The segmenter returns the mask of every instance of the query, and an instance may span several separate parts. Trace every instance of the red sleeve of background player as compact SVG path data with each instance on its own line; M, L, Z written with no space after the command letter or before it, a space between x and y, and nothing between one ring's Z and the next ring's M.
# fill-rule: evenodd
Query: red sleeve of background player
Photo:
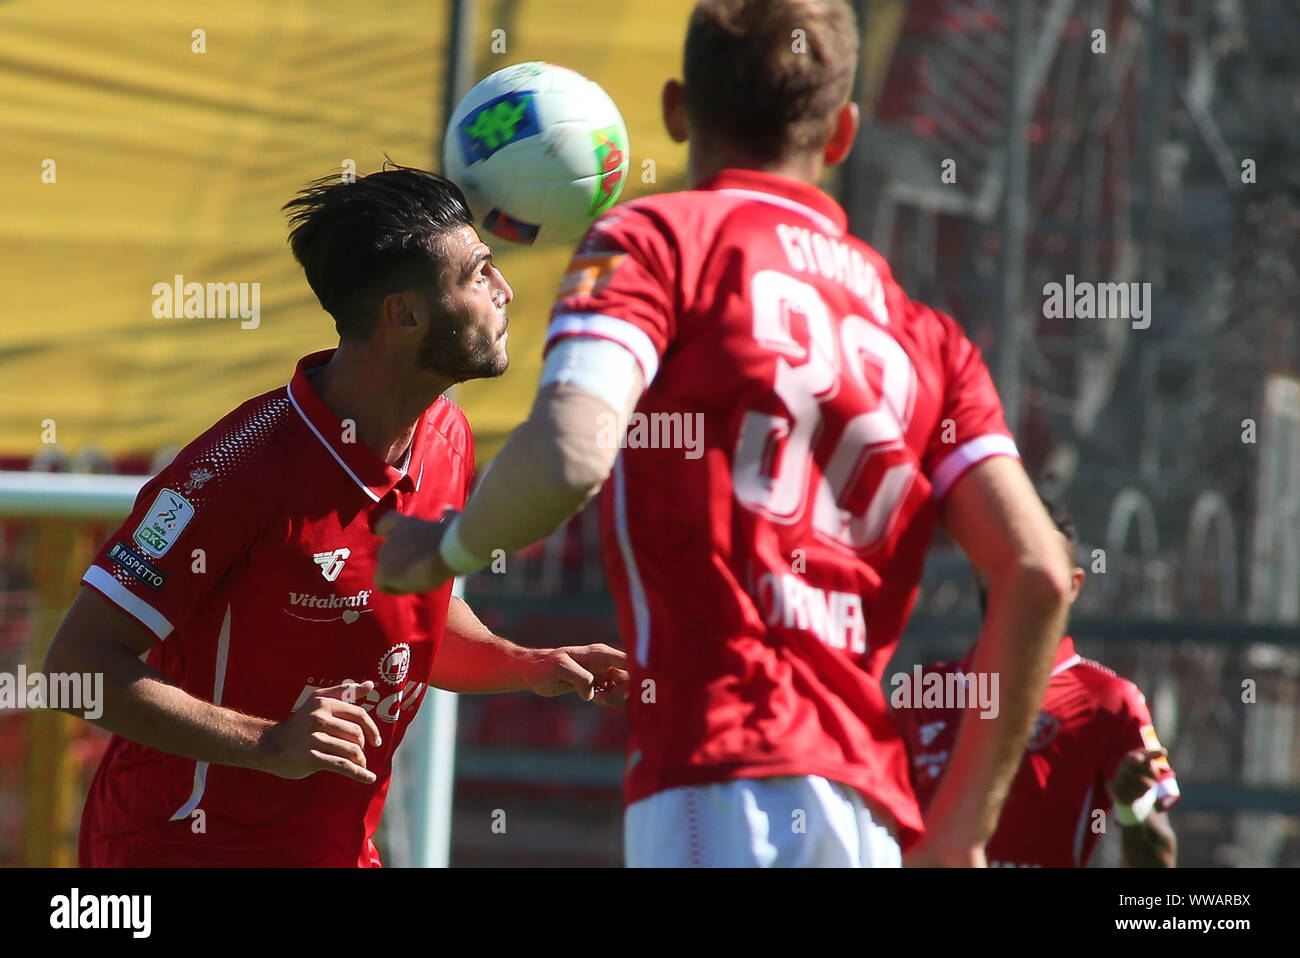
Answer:
M1111 781L1125 754L1136 749L1158 749L1162 747L1155 730L1145 697L1133 683L1124 680L1118 705L1118 728L1109 743L1109 750L1102 768L1103 781ZM1179 801L1180 793L1174 770L1166 759L1158 759L1155 764L1157 774L1156 795L1156 809L1166 811Z
M461 502L462 507L468 500L477 478L476 461L476 450L472 430L462 412L462 418L464 425L464 451L466 467L465 473L464 496Z
M935 432L931 437L923 459L923 470L930 480L934 499L941 499L967 470L984 459L999 455L1019 457L1012 435L1005 422L1001 403L988 370L979 351L953 319L918 303L911 303L909 308L931 312L943 331L940 356L944 386L943 410Z
M677 270L673 241L650 214L638 210L634 204L626 204L611 211L595 223L575 253L560 287L547 335L546 350L565 336L590 336L617 341L637 357L647 387L658 370L659 361L676 333L675 287Z
M255 498L232 487L229 476L219 474L216 463L183 453L141 489L130 516L101 548L82 580L163 640L181 623L245 551L252 537Z

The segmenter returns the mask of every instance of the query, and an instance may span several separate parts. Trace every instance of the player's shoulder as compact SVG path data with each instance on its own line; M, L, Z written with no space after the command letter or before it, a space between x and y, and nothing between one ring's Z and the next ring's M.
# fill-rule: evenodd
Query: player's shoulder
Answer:
M193 490L217 488L263 477L269 459L281 458L291 454L286 441L290 435L294 410L286 389L282 386L242 403L182 448L160 475L172 481L180 479Z
M657 247L664 252L669 252L679 243L678 237L689 234L698 224L698 210L693 210L688 203L683 202L684 193L664 193L641 197L617 204L594 221L575 250L578 255L636 248L647 250Z
M1102 663L1092 659L1081 657L1079 661L1062 675L1068 676L1070 681L1084 690L1099 709L1118 715L1146 711L1146 698L1136 684Z
M267 478L284 476L284 441L293 411L284 386L242 403L182 448L173 459L142 487L136 501L137 511L149 507L185 524L192 518L232 533L256 523L280 484ZM157 543L155 548L165 548L165 544Z
M472 468L473 462L473 434L466 415L463 410L453 399L441 394L426 412L423 420L425 429L431 434L440 438L447 447L456 455L466 460L468 465Z
M735 213L746 209L761 213L768 208L754 204L720 190L692 189L652 194L625 201L615 206L593 223L587 237L591 245L598 243L600 237L616 237L659 236L670 240L698 244L703 236L712 234Z

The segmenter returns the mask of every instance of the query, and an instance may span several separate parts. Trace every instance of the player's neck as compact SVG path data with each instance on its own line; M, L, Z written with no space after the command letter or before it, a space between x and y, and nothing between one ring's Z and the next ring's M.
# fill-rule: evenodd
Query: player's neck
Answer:
M355 425L355 439L390 465L397 465L405 455L420 419L427 410L452 383L450 378L422 374L415 380L386 368L381 357L366 349L341 344L330 360L312 376L312 385L324 404L342 423L350 419Z
M761 163L737 154L692 148L689 157L689 167L692 186L696 187L726 169L747 169L783 177L816 186L819 182L824 169L824 163L820 155L810 154L797 155L787 160Z

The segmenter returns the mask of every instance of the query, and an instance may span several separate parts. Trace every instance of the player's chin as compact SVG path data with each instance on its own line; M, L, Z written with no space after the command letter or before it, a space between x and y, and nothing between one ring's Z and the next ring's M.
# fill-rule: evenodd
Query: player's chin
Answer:
M508 344L508 336L504 332L492 345L488 353L479 365L479 377L484 378L493 378L501 376L507 371L509 363Z

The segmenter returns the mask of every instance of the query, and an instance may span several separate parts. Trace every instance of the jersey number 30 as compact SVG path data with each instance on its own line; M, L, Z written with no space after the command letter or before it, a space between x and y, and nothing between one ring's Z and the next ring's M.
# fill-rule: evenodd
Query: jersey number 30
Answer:
M777 523L792 524L803 516L813 463L813 450L824 428L823 406L841 394L846 373L851 379L850 386L874 401L874 410L857 414L844 423L839 439L825 462L818 462L820 476L814 491L811 526L818 538L859 553L878 547L889 531L917 472L914 462L895 464L886 469L860 512L854 513L843 506L854 494L870 457L901 447L912 415L917 379L911 360L893 337L860 315L847 315L840 322L837 342L827 305L816 287L774 270L763 270L753 275L750 300L753 305L753 336L760 345L777 354L774 390L786 408L787 416L748 411L742 421L732 464L736 497L743 505ZM792 337L790 314L801 313L807 322L807 348ZM865 375L868 364L879 368L882 386L878 394Z

